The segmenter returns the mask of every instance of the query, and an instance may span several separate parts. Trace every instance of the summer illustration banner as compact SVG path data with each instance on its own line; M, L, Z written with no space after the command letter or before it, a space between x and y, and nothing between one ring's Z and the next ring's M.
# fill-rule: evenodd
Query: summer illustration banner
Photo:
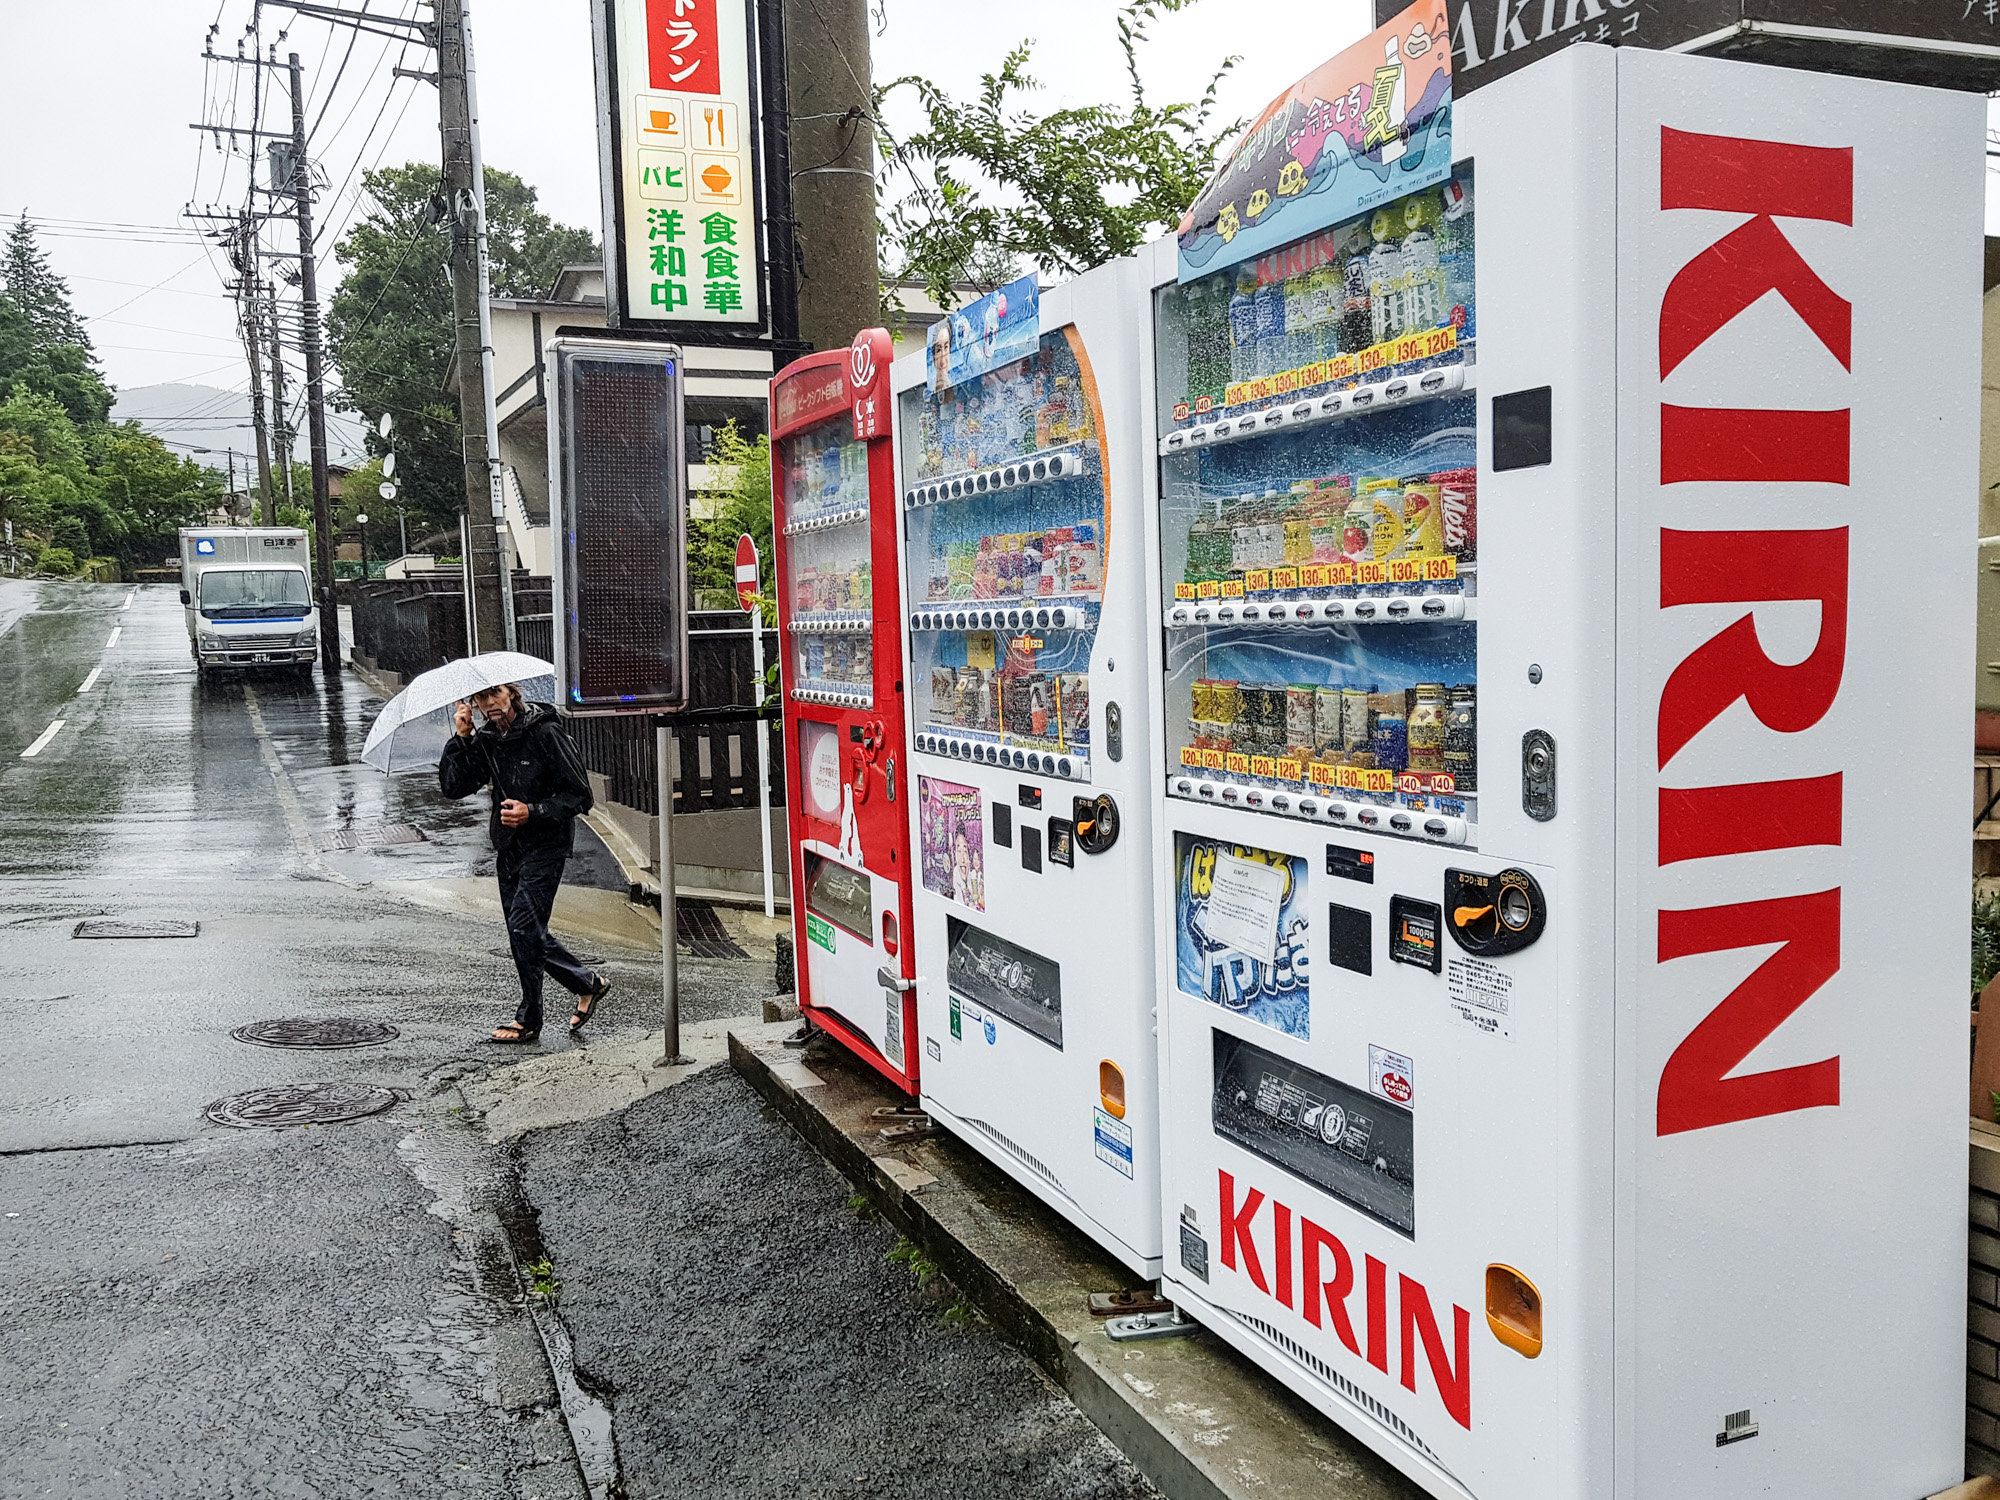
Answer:
M1032 272L944 317L934 324L926 337L927 388L934 393L964 383L1036 352L1040 333L1038 280Z
M1266 108L1189 210L1178 231L1178 279L1184 283L1274 249L1406 193L1443 181L1450 172L1451 49L1443 0L1421 0L1399 16L1301 79Z

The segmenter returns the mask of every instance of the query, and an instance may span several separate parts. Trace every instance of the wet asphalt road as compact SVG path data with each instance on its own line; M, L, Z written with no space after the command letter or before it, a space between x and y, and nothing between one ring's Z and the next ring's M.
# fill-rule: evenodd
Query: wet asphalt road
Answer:
M196 678L174 589L0 582L0 1260L0 1500L16 1496L414 1496L581 1500L611 1446L591 1447L602 1409L552 1378L543 1343L568 1331L520 1297L521 1266L547 1246L565 1283L585 1385L610 1393L627 1496L1150 1495L1142 1480L1020 1355L979 1326L949 1328L883 1256L888 1238L848 1210L844 1185L721 1069L613 1117L490 1148L461 1117L457 1080L569 1047L556 1016L542 1048L494 1050L479 1039L512 1009L513 977L496 924L406 903L377 884L490 872L482 799L446 806L427 777L385 779L357 762L377 700L350 677L330 690L314 675ZM204 1106L237 1091L308 1080L384 1086L402 1097L388 1112L348 1123L256 1132L211 1125ZM289 1015L387 1021L401 1032L387 1045L323 1053L259 1048L232 1040L232 1027ZM769 964L682 958L685 1019L749 1012L769 989ZM596 1044L640 1037L658 984L657 954L605 949L615 1002L592 1028ZM86 942L70 934L86 917L199 922L195 938ZM326 835L398 822L423 828L425 842L325 852ZM573 872L604 871L601 848Z

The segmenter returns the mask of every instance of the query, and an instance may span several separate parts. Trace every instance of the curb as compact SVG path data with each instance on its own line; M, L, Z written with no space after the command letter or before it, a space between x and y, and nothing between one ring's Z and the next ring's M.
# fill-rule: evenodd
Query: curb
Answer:
M1131 1286L1133 1276L977 1154L943 1134L897 1151L874 1136L869 1111L877 1103L907 1102L828 1043L797 1052L732 1030L728 1050L732 1068L869 1199L884 1219L920 1248L1002 1334L1025 1350L1099 1429L1171 1500L1427 1500L1421 1491L1361 1443L1313 1411L1208 1333L1140 1344L1112 1344L1084 1306L1088 1294Z

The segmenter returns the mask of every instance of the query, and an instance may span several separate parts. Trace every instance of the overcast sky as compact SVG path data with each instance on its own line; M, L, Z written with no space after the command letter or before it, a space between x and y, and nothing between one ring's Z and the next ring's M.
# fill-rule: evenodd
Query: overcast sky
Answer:
M0 213L49 219L43 246L70 286L113 383L126 388L179 380L241 389L247 376L222 279L228 267L181 216L188 204L235 206L242 200L244 161L227 159L187 122L229 117L232 89L238 119L247 119L252 70L202 61L205 28L219 21L216 50L231 54L251 11L249 0L88 0L88 4L8 4L5 22L11 77L0 97L0 137L10 144L0 176ZM486 161L524 176L557 220L598 229L598 213L587 0L472 0ZM876 78L921 72L961 97L1021 39L1036 41L1034 69L1049 105L1123 100L1125 82L1114 29L1115 0L1015 0L1003 7L948 0L869 0L882 28L872 42ZM323 251L356 214L359 167L437 158L436 95L429 85L389 76L404 49L385 40L296 19L282 52L297 49L307 69L314 155L331 185L318 206ZM1252 114L1305 70L1365 33L1369 0L1327 0L1289 10L1283 26L1248 23L1240 0L1208 0L1155 22L1143 69L1156 102L1193 96L1225 55L1243 54L1224 94L1225 115ZM372 10L411 15L417 0L369 0ZM340 273L329 264L321 275L323 299ZM281 22L274 6L266 11L267 39ZM419 49L408 49L406 66L428 66Z

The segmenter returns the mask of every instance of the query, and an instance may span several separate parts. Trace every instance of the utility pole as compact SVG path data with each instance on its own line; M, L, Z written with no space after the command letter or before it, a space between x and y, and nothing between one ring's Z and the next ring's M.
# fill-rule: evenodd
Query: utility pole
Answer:
M489 429L490 348L482 293L486 275L484 197L475 133L470 50L464 0L434 0L444 192L453 212L451 271L467 527L471 554L466 571L471 594L472 654L510 646L511 578L502 549L497 518L503 513L496 457Z
M316 289L310 172L308 167L304 88L299 54L288 54L292 132L289 173L296 204L299 240L301 307L312 474L316 567L321 616L320 635L323 678L329 690L340 683L339 626L334 574L334 547L324 410L324 389Z
M282 479L282 493L287 506L294 504L292 489L292 431L287 403L286 378L280 322L277 305L277 289L274 281L270 286L271 298L269 306L270 325L271 397L273 405L272 433L276 459Z
M782 0L789 124L789 159L798 274L799 335L816 349L844 348L859 330L879 323L874 146L867 0Z
M242 216L239 240L244 281L239 283L239 323L249 367L251 405L256 444L262 524L267 527L276 526L275 503L262 373L262 353L258 336L261 322L258 297L262 285L257 275L255 228L248 212Z

